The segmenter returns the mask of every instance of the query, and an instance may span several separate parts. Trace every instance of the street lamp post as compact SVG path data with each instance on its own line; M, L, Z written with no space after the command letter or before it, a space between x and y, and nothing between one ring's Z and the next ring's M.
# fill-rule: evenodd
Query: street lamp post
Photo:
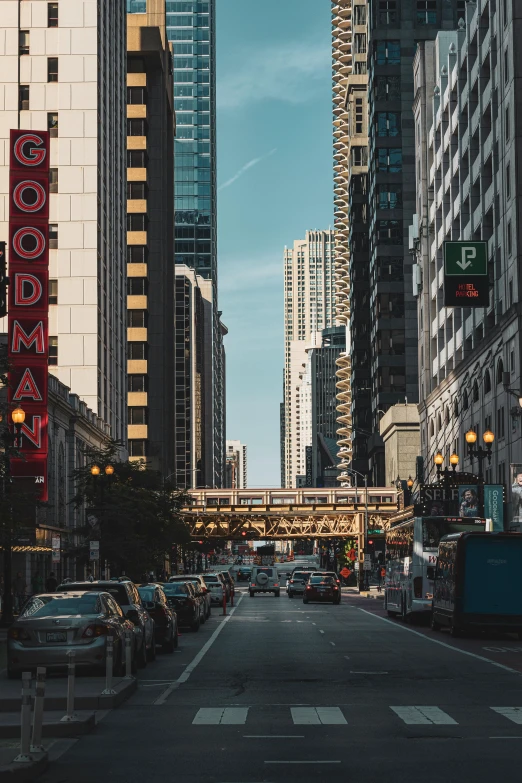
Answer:
M102 552L101 548L103 523L104 503L104 482L102 478L100 486L99 526L100 544L98 567L99 575L98 573L98 578L101 576ZM102 472L101 468L95 464L91 466L90 472L93 477L97 477L101 476ZM110 463L104 467L104 474L109 477L114 474L114 468ZM109 575L106 572L105 575L107 579Z
M365 495L365 505L364 528L364 555L366 556L368 545L368 478L367 474L363 474L352 468L347 468L346 471L354 474L357 482L357 476L359 476L364 479ZM369 583L368 581L367 572L363 570L363 574L359 570L359 590L363 589ZM356 482L356 494L357 492L357 484ZM359 560L359 569L361 564ZM364 561L363 566L364 568Z
M472 472L473 470L473 462L476 456L478 463L478 480L479 496L482 516L484 513L484 478L483 469L484 459L487 458L489 466L491 463L492 447L495 437L494 433L488 429L484 432L482 438L487 447L475 446L477 439L477 433L471 429L465 434L465 438L468 445L468 454L471 461Z
M11 509L7 513L9 517L6 521L5 532L5 538L3 544L4 582L4 591L0 627L8 627L14 622L14 611L12 587L12 550ZM21 435L21 427L25 420L25 412L22 408L18 407L11 412L11 416L14 426L14 431L13 435L7 430L4 435L5 441L3 460L3 482L2 493L5 500L11 493L11 467L10 463L13 447L18 448Z

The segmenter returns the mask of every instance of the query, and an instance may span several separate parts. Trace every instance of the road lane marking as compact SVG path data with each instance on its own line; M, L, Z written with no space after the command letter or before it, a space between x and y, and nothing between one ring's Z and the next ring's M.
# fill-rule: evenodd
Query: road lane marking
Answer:
M187 681L194 670L203 658L215 641L227 623L231 618L243 599L242 595L233 608L230 609L228 614L214 631L212 635L179 677L154 701L154 705L157 706L164 704L174 690L175 690L182 684Z
M522 725L522 708L518 707L491 707L491 710L505 717L516 724Z
M451 650L474 658L520 676L522 672L494 661L485 657L451 645L402 625L400 625L386 618L381 617L373 612L358 607L358 610L374 618L382 621L392 626L398 630L406 631L418 636L427 641L444 647Z
M192 722L193 725L245 725L248 714L248 708L200 708Z
M243 735L243 738L252 738L275 739L279 738L283 739L292 738L305 738L305 735Z
M347 723L341 710L337 707L291 707L291 714L294 725L346 725Z
M513 736L494 736L488 737L491 739L522 739L522 736L517 736L511 735Z
M326 633L323 631L325 630L323 630L318 631L322 634Z
M438 707L428 706L391 706L390 709L395 712L400 719L408 725L458 725L456 721Z
M330 643L332 646L336 646L334 642L330 641Z
M389 673L386 671L350 671L350 674L374 675L386 675Z

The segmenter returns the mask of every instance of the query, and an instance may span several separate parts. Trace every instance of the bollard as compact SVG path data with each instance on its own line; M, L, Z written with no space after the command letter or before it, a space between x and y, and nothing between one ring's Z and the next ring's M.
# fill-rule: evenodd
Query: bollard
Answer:
M68 666L67 697L66 715L62 717L61 722L72 722L76 720L76 717L74 713L74 699L75 677L75 650L70 650L66 653L69 659Z
M36 678L36 688L34 704L33 726L32 741L30 751L39 753L44 752L44 748L42 744L42 739L43 717L46 680L46 668L38 666Z
M106 688L102 691L102 695L115 695L115 692L112 687L113 663L113 639L111 635L107 636L106 648Z
M14 762L26 763L34 760L30 754L31 722L31 672L24 672L22 675L22 693L21 716L21 733L20 754L14 760Z
M223 590L223 614L225 617L227 613L226 608L227 601L226 594L226 590Z
M132 632L126 630L125 635L125 675L124 679L134 679L132 672Z

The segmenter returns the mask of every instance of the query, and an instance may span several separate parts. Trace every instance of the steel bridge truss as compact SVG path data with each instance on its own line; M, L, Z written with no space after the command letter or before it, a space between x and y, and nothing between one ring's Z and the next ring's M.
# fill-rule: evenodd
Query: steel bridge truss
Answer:
M315 512L304 513L286 512L260 512L236 514L232 512L203 512L185 511L183 516L190 529L191 537L199 539L235 539L239 540L258 539L348 538L364 534L364 514L359 512L344 513L340 512L327 513ZM370 513L368 520L369 529L383 529L387 527L388 512L381 514Z

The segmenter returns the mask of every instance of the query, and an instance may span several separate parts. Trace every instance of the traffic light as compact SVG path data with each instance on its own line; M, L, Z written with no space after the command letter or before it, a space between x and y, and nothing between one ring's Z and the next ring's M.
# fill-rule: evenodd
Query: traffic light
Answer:
M6 242L0 242L0 317L5 317L7 314L8 286L6 255Z

